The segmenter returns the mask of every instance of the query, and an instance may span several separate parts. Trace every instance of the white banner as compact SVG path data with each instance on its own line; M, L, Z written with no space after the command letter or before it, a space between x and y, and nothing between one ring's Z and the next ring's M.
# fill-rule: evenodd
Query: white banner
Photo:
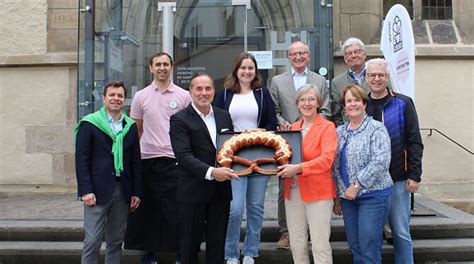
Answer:
M384 55L385 59L389 65L389 73L396 91L405 95L410 96L414 101L415 91L415 45L412 25L410 17L405 7L399 4L395 4L389 11L385 18L382 30L381 41L381 49Z

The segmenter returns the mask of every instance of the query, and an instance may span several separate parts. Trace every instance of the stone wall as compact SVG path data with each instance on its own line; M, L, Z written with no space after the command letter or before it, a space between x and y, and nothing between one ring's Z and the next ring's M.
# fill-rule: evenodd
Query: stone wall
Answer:
M0 123L2 127L0 134L0 193L48 192L53 191L71 191L75 184L73 153L73 128L76 121L77 43L77 11L78 3L74 0L0 0L0 30L6 37L0 38Z
M0 39L0 164L0 193L12 193L52 191L56 192L73 191L75 187L73 151L73 128L76 121L77 44L78 12L77 0L0 0L0 30L6 37ZM473 29L473 5L471 0L454 1L454 22L439 22L414 21L417 30L416 95L416 105L422 127L438 129L473 151L473 89L474 64ZM456 191L473 187L473 156L434 132L432 136L423 131L425 146L423 192L437 199L456 202ZM367 43L371 43L379 37L382 20L382 0L334 0L335 74L344 70L339 44L349 36L357 36ZM458 38L450 44L437 43L434 39L428 37L432 32L430 24L443 27ZM276 19L282 15L275 9L261 10L265 20L277 20L277 27L285 31L289 27ZM368 52L371 57L382 57L378 45L368 45ZM287 15L299 12L303 9L285 10ZM269 1L264 3L278 3L286 1ZM257 6L264 8L263 3ZM301 21L304 25L309 23Z
M37 0L33 1L19 0L0 0L0 31L2 35L0 38L0 56L15 55L37 55L45 53L47 49L47 33L46 29L47 25L47 0Z
M73 127L75 123L76 102L75 89L77 74L75 68L67 67L16 67L14 68L0 68L0 100L1 108L0 122L2 126L0 134L0 191L11 191L12 186L23 185L22 191L36 191L43 187L47 189L59 187L63 189L69 187L74 184L73 165Z

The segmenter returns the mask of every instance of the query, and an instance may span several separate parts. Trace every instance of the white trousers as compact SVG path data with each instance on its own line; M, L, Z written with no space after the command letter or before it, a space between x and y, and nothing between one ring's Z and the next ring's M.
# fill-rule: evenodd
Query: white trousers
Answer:
M332 263L332 249L329 241L330 237L331 229L330 225L333 208L333 199L324 200L305 203L302 201L298 185L291 189L290 200L285 200L285 206L290 242L290 247L295 264L309 264L310 260L308 254L308 226L309 228L312 245L312 252L315 264L324 263Z

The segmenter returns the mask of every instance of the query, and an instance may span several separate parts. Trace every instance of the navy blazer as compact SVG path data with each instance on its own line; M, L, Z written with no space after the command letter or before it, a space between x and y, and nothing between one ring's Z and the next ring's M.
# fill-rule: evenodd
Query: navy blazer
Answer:
M258 121L257 119L258 128L263 128L268 131L272 131L276 130L277 126L277 120L276 116L275 105L268 89L262 88L252 89L253 93L258 106ZM219 93L216 98L214 102L215 106L228 111L234 94L234 92L226 88Z
M186 203L206 203L212 201L230 201L232 198L232 194L230 181L219 182L215 180L209 180L205 179L206 173L210 166L215 166L216 158L216 149L213 144L207 126L191 104L187 107L170 117L170 133L171 142L175 156L178 161L178 169L181 170L178 180L178 201ZM232 121L228 112L215 107L214 112L217 132L233 130Z
M110 200L116 183L116 176L113 157L111 151L113 142L111 138L90 122L85 121L80 124L76 137L76 151L75 155L76 169L76 175L78 186L78 193L79 197L88 193L94 193L96 197L96 204L104 204ZM133 124L123 141L123 164L124 170L121 172L120 179L125 202L130 204L131 196L136 196L141 197L143 190L143 179L137 125Z

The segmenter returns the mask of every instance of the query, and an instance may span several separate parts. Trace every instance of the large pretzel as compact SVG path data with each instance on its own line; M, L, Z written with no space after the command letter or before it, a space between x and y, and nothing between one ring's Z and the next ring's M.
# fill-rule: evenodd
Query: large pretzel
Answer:
M217 162L223 167L231 168L233 162L235 162L248 167L246 169L234 172L238 175L247 175L253 172L256 172L261 174L270 175L276 174L279 170L275 169L270 170L261 168L257 165L267 163L277 163L280 165L288 164L292 154L292 150L287 140L280 135L270 131L249 131L234 135L225 141L220 148L217 155ZM256 145L260 145L270 147L275 150L275 156L272 158L263 158L252 160L252 161L235 155L239 149Z

